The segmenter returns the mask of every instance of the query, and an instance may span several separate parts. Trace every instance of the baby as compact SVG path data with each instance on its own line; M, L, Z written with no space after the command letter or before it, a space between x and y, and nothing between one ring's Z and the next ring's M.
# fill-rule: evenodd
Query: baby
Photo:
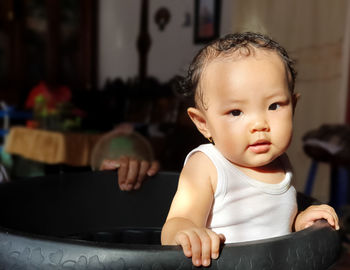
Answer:
M291 185L292 171L286 152L292 137L294 109L299 95L294 93L294 87L296 74L293 64L287 53L278 43L263 35L248 32L237 34L231 34L215 41L200 50L190 66L188 75L183 85L187 95L193 94L195 106L188 108L188 114L198 130L211 142L200 146L189 153L179 179L178 189L175 195L165 224L162 230L162 245L181 245L185 255L191 258L195 266L209 266L212 259L218 258L221 244L254 240L280 236L309 227L317 220L325 218L334 229L339 229L338 218L333 208L327 205L312 206L297 214L296 189Z

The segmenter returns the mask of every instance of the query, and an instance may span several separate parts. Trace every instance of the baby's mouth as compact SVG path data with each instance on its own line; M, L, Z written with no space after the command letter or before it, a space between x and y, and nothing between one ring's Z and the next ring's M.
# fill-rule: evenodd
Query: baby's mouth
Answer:
M255 142L254 143L249 145L248 148L249 149L253 152L257 154L264 153L268 152L270 148L271 143L267 140L259 140Z

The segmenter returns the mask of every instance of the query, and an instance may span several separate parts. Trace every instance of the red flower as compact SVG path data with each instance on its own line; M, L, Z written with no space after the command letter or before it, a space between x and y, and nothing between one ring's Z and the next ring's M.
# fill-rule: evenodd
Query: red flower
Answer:
M67 86L60 86L55 88L49 89L49 88L45 82L41 81L39 84L34 87L33 88L30 92L26 101L26 108L30 109L34 108L36 98L41 95L44 99L46 102L47 109L51 110L56 108L56 104L68 102L70 101L72 96L71 91Z

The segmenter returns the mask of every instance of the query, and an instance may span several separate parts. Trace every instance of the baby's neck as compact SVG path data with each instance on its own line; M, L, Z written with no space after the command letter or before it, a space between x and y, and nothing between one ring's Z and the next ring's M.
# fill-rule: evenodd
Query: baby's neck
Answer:
M272 162L264 166L251 168L239 166L236 165L238 168L240 170L248 176L256 180L267 183L274 184L280 183L285 177L285 173L286 173L281 161L279 157Z

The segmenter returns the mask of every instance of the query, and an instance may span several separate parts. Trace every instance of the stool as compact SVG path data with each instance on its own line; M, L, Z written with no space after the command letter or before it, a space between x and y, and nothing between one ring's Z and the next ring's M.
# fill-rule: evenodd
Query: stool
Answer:
M348 168L334 164L330 164L331 168L330 177L330 199L329 203L338 213L344 205L349 204L349 183L348 185L349 177L349 172ZM312 190L314 184L315 178L318 168L319 162L315 160L312 160L307 179L304 191L305 195L311 196Z
M317 129L307 132L303 137L303 145L304 151L312 160L304 192L307 195L311 195L312 190L319 162L329 163L330 169L330 200L329 204L335 208L335 210L339 212L344 205L349 203L349 185L350 153L350 126L343 124L336 124L332 125L323 125Z

